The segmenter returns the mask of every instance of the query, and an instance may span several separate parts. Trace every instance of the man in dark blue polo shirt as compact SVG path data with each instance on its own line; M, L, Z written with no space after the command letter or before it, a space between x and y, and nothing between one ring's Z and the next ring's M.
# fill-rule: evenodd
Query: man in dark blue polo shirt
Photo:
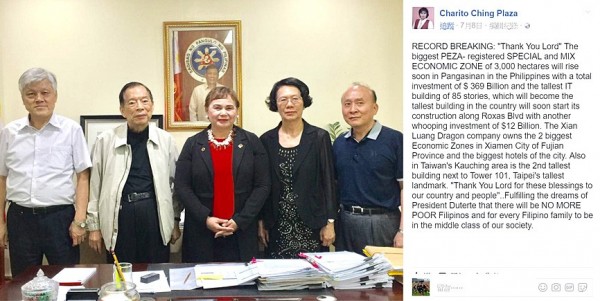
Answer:
M344 120L351 126L351 130L335 140L333 147L341 208L336 249L352 251L362 254L362 249L367 245L403 247L403 238L401 212L401 201L403 172L402 171L402 133L382 125L374 119L378 109L376 92L366 85L354 82L342 95L342 109Z

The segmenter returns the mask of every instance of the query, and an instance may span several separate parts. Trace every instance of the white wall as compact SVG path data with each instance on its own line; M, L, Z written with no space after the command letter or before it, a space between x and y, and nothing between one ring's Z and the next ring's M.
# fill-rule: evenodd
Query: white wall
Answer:
M298 77L307 83L314 99L313 106L305 111L305 120L322 127L333 121L343 121L340 111L340 95L352 81L366 82L377 91L380 105L378 119L388 126L402 130L402 53L402 0L182 0L178 1L120 0L0 0L0 101L4 101L3 106L5 123L27 114L21 102L17 84L18 76L28 68L38 66L49 69L57 75L59 96L56 112L78 121L80 115L103 114L118 114L118 92L125 83L131 81L141 81L151 88L155 97L155 114L164 114L164 94L163 21L188 21L241 20L243 112L243 127L258 134L274 127L279 120L278 115L269 111L263 103L275 81L290 76ZM193 132L174 132L180 147Z

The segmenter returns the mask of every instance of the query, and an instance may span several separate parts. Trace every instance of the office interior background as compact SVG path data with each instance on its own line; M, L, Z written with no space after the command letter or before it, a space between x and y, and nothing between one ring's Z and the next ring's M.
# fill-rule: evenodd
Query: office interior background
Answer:
M376 117L383 124L403 131L402 84L402 0L145 0L0 0L0 120L5 124L26 115L18 88L18 78L29 67L43 67L55 73L58 80L58 99L55 112L77 121L81 115L119 115L118 93L124 84L131 81L143 82L152 90L154 97L154 114L165 114L165 64L163 40L163 21L208 21L241 20L241 73L243 128L259 135L276 126L280 119L278 113L270 112L264 102L274 82L289 76L297 77L307 83L314 101L312 106L304 111L304 117L309 123L325 128L328 123L338 121L346 128L341 112L340 96L354 80L369 84L378 94L379 112ZM187 138L199 130L172 131L180 149ZM83 255L82 261L95 261Z

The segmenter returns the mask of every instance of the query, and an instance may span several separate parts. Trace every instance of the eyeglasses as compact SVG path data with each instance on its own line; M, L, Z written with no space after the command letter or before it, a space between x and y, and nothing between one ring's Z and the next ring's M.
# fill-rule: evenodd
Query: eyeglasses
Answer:
M286 104L291 101L293 105L294 104L295 105L301 102L302 101L302 97L298 96L295 96L291 97L284 97L277 99L277 103L280 104Z

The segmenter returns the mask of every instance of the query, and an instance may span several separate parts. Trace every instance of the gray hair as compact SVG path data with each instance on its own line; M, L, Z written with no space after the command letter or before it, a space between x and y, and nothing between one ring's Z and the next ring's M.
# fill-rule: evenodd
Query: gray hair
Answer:
M377 102L377 98L376 93L370 86L364 83L358 82L356 81L351 84L351 87L361 87L365 88L371 92L375 103Z
M53 73L42 68L31 68L24 72L19 79L18 83L19 85L19 90L22 94L26 86L39 81L48 80L51 84L54 90L57 91L57 82L56 77Z

